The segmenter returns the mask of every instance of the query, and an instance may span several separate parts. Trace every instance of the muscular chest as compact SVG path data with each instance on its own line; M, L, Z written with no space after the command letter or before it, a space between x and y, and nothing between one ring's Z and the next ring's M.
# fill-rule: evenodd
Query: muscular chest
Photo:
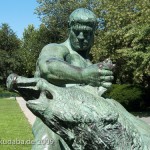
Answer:
M85 59L80 56L81 55L74 53L76 54L68 54L66 58L66 61L70 64L78 67L82 67L83 68L87 66L87 63Z

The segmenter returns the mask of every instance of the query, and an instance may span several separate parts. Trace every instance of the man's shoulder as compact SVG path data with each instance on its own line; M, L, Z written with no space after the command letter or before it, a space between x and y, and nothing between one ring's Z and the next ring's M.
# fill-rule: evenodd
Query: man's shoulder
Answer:
M61 44L53 43L49 44L46 44L48 45L44 46L39 56L40 57L46 57L44 58L51 57L62 57L62 58L69 54L70 53L67 47Z
M62 44L52 43L48 44L47 45L43 47L42 51L59 51L60 50L65 52L69 52L68 48Z

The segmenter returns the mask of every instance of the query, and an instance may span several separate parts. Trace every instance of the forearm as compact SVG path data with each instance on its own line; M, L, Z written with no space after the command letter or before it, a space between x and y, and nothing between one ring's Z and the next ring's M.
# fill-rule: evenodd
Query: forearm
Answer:
M58 59L50 59L44 62L44 61L39 62L39 68L41 77L45 79L51 83L58 85L60 85L72 83L76 83L78 84L83 82L82 79L82 68L73 66L74 65L71 65L62 60Z

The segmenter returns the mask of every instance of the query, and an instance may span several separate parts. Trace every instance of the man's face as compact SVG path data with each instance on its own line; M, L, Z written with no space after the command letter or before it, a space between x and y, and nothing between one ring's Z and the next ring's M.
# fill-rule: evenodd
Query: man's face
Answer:
M94 34L93 30L88 29L82 26L77 27L79 28L71 28L70 35L70 41L72 48L76 51L83 51L87 50L92 46L94 38Z

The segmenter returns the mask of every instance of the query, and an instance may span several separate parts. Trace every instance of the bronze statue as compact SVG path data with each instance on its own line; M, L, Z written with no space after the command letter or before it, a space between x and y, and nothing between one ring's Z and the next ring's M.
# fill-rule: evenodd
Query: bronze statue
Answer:
M137 150L146 150L150 149L149 143L150 137L150 127L145 123L137 119L126 111L119 103L111 99L105 99L100 96L105 90L111 86L111 82L113 79L113 75L112 70L114 66L109 58L101 62L93 65L89 60L89 53L94 41L94 33L97 27L97 19L94 13L87 9L81 8L74 11L73 11L69 18L69 38L64 43L58 44L55 43L46 45L42 50L37 61L35 76L34 78L27 78L12 74L7 78L7 86L10 90L12 89L19 92L27 102L28 108L38 117L33 127L33 131L35 138L35 143L32 148L35 150L99 150L126 150L130 149ZM45 144L40 144L38 143L44 139Z

